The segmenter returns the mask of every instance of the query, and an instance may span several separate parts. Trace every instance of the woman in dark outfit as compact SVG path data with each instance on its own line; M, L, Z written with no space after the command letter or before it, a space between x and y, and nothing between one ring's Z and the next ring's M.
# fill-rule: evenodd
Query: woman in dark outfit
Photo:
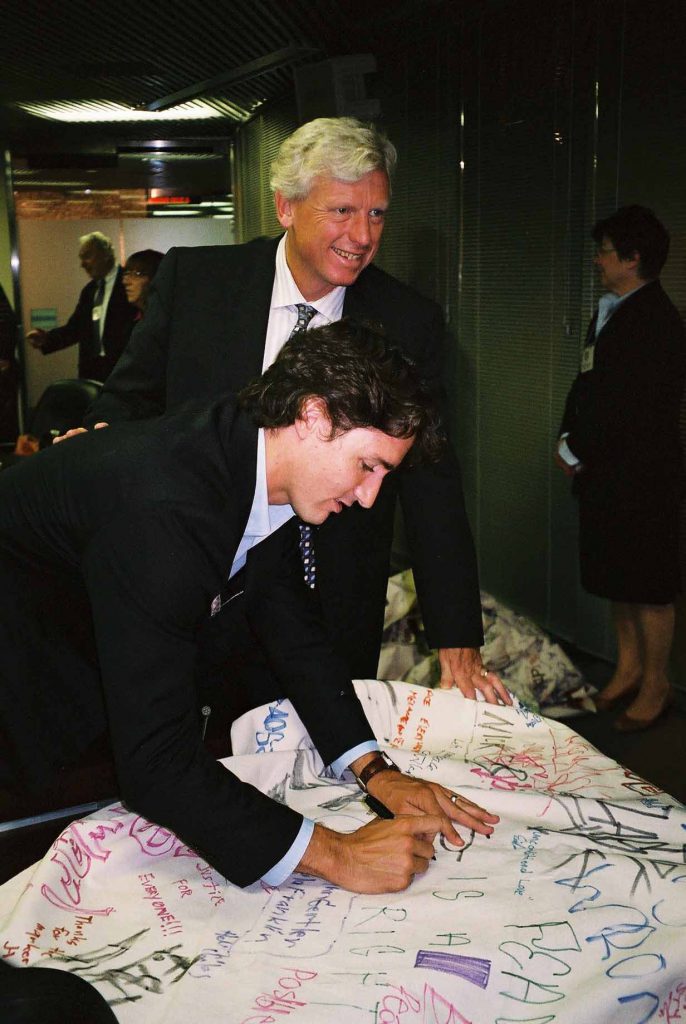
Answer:
M138 309L137 319L141 319L146 307L149 288L163 258L164 254L155 250L147 249L130 254L122 273L122 280L128 302Z
M592 234L597 246L595 259L606 294L601 297L597 314L591 322L582 355L581 370L568 396L556 461L574 478L574 491L579 501L581 583L587 591L611 600L619 650L615 674L595 702L604 711L626 696L635 696L628 708L618 717L614 727L625 733L650 727L670 705L672 696L667 671L674 626L674 599L679 590L678 535L679 504L684 490L684 473L678 435L680 403L686 369L685 332L678 313L658 281L669 250L669 234L650 210L632 205L595 224Z

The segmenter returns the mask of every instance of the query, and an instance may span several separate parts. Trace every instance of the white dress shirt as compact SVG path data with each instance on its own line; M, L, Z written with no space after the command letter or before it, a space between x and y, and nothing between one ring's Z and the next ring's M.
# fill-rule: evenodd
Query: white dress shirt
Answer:
M596 340L601 331L618 307L631 295L645 285L642 284L621 296L611 292L604 293L599 300L594 336ZM567 442L568 433L561 435L558 450L560 456L572 469L581 465L580 460L574 455Z
M100 304L100 313L97 321L100 340L100 350L99 355L104 355L105 353L102 341L107 310L114 286L117 277L118 269L116 264L104 278L104 288L102 300ZM98 285L100 282L96 282L96 293Z
M265 344L263 371L271 365L290 336L299 316L295 305L302 302L314 307L317 311L308 327L318 327L341 319L346 287L336 287L320 299L308 303L297 287L286 260L286 235L277 248L275 272ZM276 530L295 514L290 505L268 505L264 430L260 429L258 436L256 490L245 531L237 549L230 573L231 577L245 565L249 550ZM284 857L261 878L266 884L277 886L287 879L301 860L310 841L314 828L314 821L304 818L297 836ZM338 779L351 763L363 754L380 749L375 741L367 741L346 752L330 766Z
M294 280L286 260L286 234L280 241L276 252L275 274L270 306L262 370L266 370L273 362L290 335L297 321L296 303L304 303L315 308L317 312L310 322L309 327L318 327L341 319L345 295L345 286L339 286L334 288L322 298L309 302L303 297Z

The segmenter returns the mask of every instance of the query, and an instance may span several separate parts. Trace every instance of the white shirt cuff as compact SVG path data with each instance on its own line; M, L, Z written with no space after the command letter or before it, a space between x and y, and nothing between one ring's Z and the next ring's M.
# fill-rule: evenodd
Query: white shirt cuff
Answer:
M310 819L304 818L299 831L292 845L278 863L262 876L262 881L271 886L278 886L292 874L301 860L310 841L314 830L314 822Z
M302 858L308 846L314 830L314 821L304 818L297 836L286 854L266 873L262 877L262 881L271 886L277 886L284 882L295 869ZM339 757L330 766L337 778L341 777L346 768L356 759L366 753L379 750L378 742L370 740L359 744Z
M561 437L558 447L558 453L565 463L571 467L574 467L580 464L580 460L573 454L566 441L567 433Z
M379 751L379 744L374 740L370 740L359 744L332 762L330 766L336 777L340 779L349 765L359 757L366 753L374 751Z

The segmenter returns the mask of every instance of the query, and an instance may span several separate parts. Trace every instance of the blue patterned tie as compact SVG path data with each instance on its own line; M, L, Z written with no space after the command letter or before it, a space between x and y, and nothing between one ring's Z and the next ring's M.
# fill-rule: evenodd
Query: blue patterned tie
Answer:
M298 520L300 535L299 545L303 566L305 583L310 589L314 589L316 581L316 574L313 535L313 526ZM304 303L299 303L295 306L298 314L297 321L292 330L288 340L297 334L306 330L311 320L315 315L317 311L314 307Z
M296 307L298 315L297 320L289 336L289 340L296 334L306 330L312 318L316 315L317 311L314 307L304 303L297 303Z
M313 538L313 527L307 523L300 521L298 523L300 535L299 545L303 568L304 581L310 589L314 589L316 582L316 571Z

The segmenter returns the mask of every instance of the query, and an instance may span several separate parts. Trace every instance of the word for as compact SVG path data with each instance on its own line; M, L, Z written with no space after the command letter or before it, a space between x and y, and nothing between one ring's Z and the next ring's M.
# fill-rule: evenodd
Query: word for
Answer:
M192 895L192 890L189 886L187 879L184 878L175 880L172 884L177 886L181 899Z
M86 939L84 932L85 927L93 923L93 915L83 916L77 915L73 932L64 927L56 927L52 929L52 935L55 941L64 939L66 945L75 946Z

